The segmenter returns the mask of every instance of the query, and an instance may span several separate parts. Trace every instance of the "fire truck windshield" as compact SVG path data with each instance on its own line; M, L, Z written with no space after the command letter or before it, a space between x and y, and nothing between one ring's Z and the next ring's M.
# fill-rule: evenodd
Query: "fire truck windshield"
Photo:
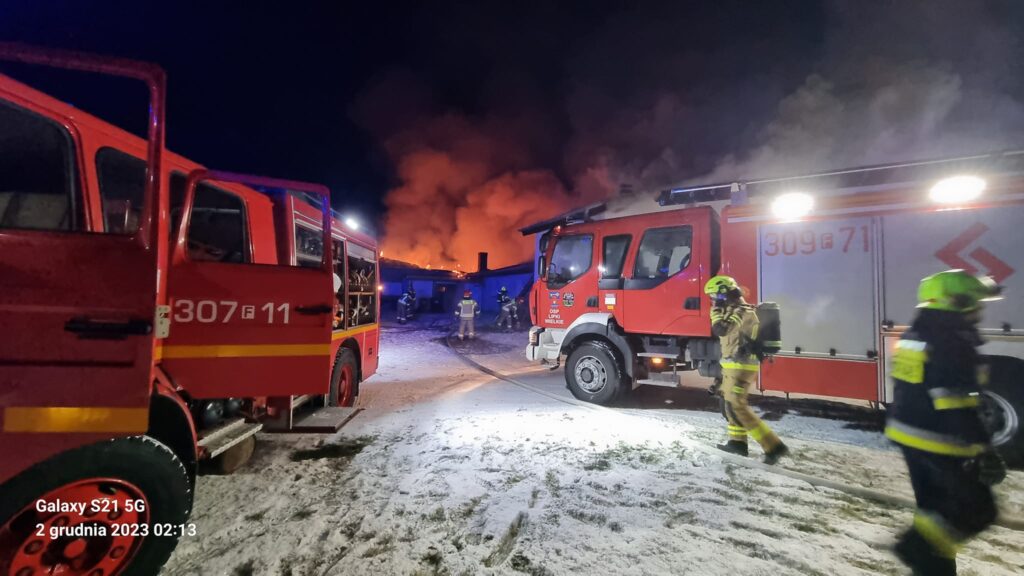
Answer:
M547 278L550 287L560 287L581 276L590 269L593 255L593 235L574 235L558 238L553 250Z

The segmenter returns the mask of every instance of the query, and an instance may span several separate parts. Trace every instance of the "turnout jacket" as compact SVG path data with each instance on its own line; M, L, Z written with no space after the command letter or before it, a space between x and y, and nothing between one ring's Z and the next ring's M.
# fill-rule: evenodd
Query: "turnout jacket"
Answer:
M759 323L754 307L744 303L722 307L714 307L711 311L712 333L720 338L722 353L721 368L726 369L757 370L760 363L750 349L750 343L756 339Z
M978 380L979 355L976 348L983 342L976 328L960 313L923 309L898 343L892 363L892 376L894 383L894 398L886 428L886 437L904 446L942 455L973 458L988 449L990 436L981 419L979 409L981 391Z
M474 299L463 299L456 307L455 315L464 319L468 318L473 318L479 314L479 305Z

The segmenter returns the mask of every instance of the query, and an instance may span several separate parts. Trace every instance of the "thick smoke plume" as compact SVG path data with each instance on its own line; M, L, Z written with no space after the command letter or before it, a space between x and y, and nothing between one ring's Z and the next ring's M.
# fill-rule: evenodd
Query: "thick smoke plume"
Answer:
M386 198L383 245L386 257L471 271L478 251L488 251L495 266L512 264L529 258L533 243L517 234L518 227L597 199L613 197L621 184L629 184L641 194L615 199L616 213L654 209L650 195L667 186L698 182L712 183L854 166L1024 147L1024 53L1020 41L1024 2L907 1L810 3L751 8L752 3L725 4L718 21L693 21L678 4L613 13L565 51L553 54L563 71L558 90L526 90L527 105L510 106L499 98L486 101L482 111L455 113L421 105L403 105L407 116L369 124L380 135L399 182ZM385 81L371 92L374 102L389 102L384 94L421 95L429 90L406 81ZM516 74L514 96L522 96L523 74Z
M511 265L529 259L533 245L518 232L519 228L569 209L582 198L604 196L604 189L598 186L595 192L570 195L561 179L552 171L533 162L528 151L512 138L514 127L493 126L486 122L475 123L461 116L445 115L418 126L414 132L399 134L388 142L388 150L394 158L397 177L402 183L388 193L382 247L385 256L420 265L469 272L474 271L478 252L485 251L495 266Z

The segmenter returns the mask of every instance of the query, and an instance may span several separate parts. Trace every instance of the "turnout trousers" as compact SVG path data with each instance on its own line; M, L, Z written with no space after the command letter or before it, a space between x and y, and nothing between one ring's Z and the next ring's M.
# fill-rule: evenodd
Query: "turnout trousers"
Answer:
M470 338L475 338L475 317L460 317L459 322L459 330L458 335L460 339L464 338L467 331Z
M980 481L976 460L967 458L947 456L901 446L908 469L917 505L912 526L901 538L896 550L914 565L914 575L944 576L956 574L956 554L963 543L992 524L997 516L997 509L991 488Z
M498 317L496 321L496 325L500 328L504 328L506 324L509 329L513 328L513 320L511 312L508 308L503 306L500 311Z
M748 392L757 376L756 364L754 369L745 368L728 368L723 366L722 377L722 389L724 399L723 414L728 422L728 433L730 441L746 443L748 435L760 444L766 453L775 449L781 442L777 435L750 408L748 402Z

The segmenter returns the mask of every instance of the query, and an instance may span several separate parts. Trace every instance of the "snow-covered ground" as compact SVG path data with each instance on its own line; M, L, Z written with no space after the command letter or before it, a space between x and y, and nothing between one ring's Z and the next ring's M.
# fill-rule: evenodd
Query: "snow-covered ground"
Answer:
M722 437L722 421L713 411L684 407L686 395L612 410L574 404L561 383L561 373L538 370L521 359L525 335L482 332L477 340L453 345L481 364L516 377L524 386L488 377L460 361L444 341L444 331L405 326L385 328L380 372L363 385L360 404L366 409L333 438L310 435L262 435L254 461L230 477L200 477L194 516L199 535L182 539L164 574L288 575L367 574L695 574L764 575L906 574L887 548L911 518L911 510L872 503L840 492L734 463L707 449ZM809 474L910 495L901 459L874 432L848 429L841 422L787 413L771 423L795 450L784 466ZM1007 575L1024 572L1024 533L994 527L964 548L960 574ZM1000 490L1001 498L1019 515L1024 474L1014 472Z

